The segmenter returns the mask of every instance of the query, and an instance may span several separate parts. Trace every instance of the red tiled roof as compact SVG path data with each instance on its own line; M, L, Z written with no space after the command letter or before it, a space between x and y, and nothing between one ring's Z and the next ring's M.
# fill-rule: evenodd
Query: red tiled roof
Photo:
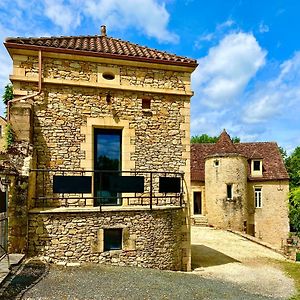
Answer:
M221 154L236 153L236 148L226 130L224 129L219 138L217 142L217 143L214 144L214 153L217 154Z
M172 54L131 43L130 42L101 35L101 36L95 35L97 36L68 36L54 37L24 38L20 37L14 38L7 38L4 43L7 48L38 49L45 51L90 55L91 56L111 57L123 59L146 61L159 63L181 65L187 65L193 67L197 67L197 61L189 58Z
M248 171L248 179L257 181L272 180L277 180L281 179L288 180L289 177L284 165L279 149L276 143L272 142L257 142L253 143L238 143L234 144L236 150L234 153L239 154L245 156L249 160ZM220 154L220 152L216 152L216 144L210 144L205 143L201 144L191 144L191 179L195 181L205 181L205 158L211 155ZM251 177L250 170L250 161L254 158L258 158L262 159L263 163L263 176L259 178L257 177ZM223 154L229 153L233 153L230 145L229 144L229 148L224 150Z

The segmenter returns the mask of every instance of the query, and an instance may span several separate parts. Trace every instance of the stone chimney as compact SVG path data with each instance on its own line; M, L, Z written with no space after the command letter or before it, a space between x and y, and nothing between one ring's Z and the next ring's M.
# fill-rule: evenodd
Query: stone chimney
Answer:
M101 27L101 36L106 37L107 35L106 31L106 27L107 26L103 25Z

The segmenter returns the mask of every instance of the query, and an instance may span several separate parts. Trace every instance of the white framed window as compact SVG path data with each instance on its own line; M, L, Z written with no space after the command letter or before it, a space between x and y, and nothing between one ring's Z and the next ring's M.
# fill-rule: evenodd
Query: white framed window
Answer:
M254 196L255 204L255 208L262 208L262 188L260 187L254 187Z
M251 161L251 175L254 176L262 176L262 160L260 159L255 159Z

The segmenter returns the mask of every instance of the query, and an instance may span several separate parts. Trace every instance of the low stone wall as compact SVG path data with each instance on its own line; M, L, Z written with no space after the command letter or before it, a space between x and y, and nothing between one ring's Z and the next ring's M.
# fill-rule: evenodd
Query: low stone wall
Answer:
M182 232L182 226L184 223L184 211L180 208L165 208L167 209L152 210L116 211L94 212L96 211L64 212L49 213L41 212L30 212L29 217L29 255L36 255L47 256L51 262L83 262L106 263L123 266L127 265L152 268L175 270L180 270L184 269L184 265L182 261L184 254L182 247L183 241L188 239ZM122 250L103 251L103 230L109 228L122 228Z

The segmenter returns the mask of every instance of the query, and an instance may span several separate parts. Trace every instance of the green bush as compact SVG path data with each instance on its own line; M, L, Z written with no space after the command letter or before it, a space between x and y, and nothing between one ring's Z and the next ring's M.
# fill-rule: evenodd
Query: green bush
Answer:
M7 122L5 135L6 141L6 143L5 148L7 149L13 144L14 140L14 133L9 122L8 124Z

